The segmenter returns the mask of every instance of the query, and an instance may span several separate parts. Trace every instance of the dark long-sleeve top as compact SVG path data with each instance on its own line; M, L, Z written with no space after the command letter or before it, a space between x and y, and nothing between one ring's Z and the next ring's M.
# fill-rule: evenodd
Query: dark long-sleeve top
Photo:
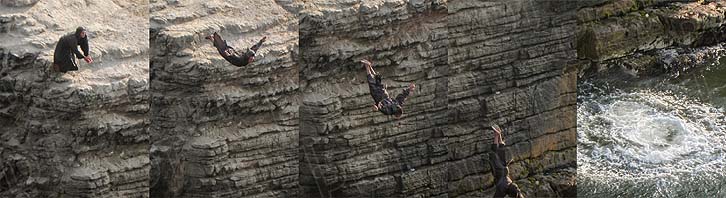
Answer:
M70 33L60 38L55 48L54 55L54 64L58 65L61 71L71 71L78 70L78 66L73 58L74 55L78 59L82 59L89 55L89 47L88 36L81 38L79 34L83 31L80 27L75 33ZM79 45L82 51L81 53L78 48Z

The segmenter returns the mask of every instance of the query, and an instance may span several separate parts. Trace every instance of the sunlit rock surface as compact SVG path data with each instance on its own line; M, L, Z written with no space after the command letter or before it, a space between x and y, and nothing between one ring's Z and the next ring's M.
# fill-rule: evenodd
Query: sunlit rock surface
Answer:
M3 0L0 9L0 90L0 196L43 197L148 197L148 181L151 164L148 157L149 137L147 130L149 124L148 59L148 18L141 13L147 13L147 4L143 1L125 1L121 3L112 0L28 1ZM95 61L92 65L79 60L79 70L64 74L50 71L55 44L61 36L75 31L77 26L84 26L90 33L90 55ZM105 13L112 12L113 16Z

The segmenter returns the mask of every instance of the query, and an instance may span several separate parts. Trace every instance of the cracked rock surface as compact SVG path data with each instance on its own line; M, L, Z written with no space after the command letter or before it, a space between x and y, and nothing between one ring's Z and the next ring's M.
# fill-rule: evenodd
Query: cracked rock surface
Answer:
M298 197L298 160L297 156L298 134L298 66L294 63L297 55L298 25L296 14L303 4L292 1L257 1L245 0L237 1L205 0L183 1L151 1L150 10L152 54L151 60L151 160L154 165L152 169L152 196L167 197L171 196L184 197ZM232 46L239 50L243 50L251 46L264 36L269 37L257 54L255 62L243 67L235 67L224 60L205 37L216 31Z
M504 2L457 0L370 0L363 1L305 0L233 1L211 0L70 0L66 1L0 0L0 111L0 196L41 197L479 197L493 195L493 180L487 156L492 139L491 123L504 127L511 163L511 175L527 196L574 196L576 148L575 98L579 48L596 60L622 56L620 51L604 49L601 39L613 34L606 30L614 16L635 17L636 25L669 19L671 24L686 20L696 21L693 31L719 30L722 17L699 21L695 16L711 16L712 12L694 8L694 12L651 12L661 18L628 15L628 2L607 0L585 1L522 1ZM90 30L92 64L80 63L80 71L64 74L50 73L49 68L56 39L82 25ZM411 82L418 86L406 102L404 116L398 120L373 111L364 69L357 60L370 59L392 95L397 95ZM225 61L204 37L216 31L239 51L248 48L264 36L269 37L252 64L238 68ZM635 45L626 49L659 46L660 42L624 40L615 42ZM702 38L693 36L668 42L697 46ZM596 9L593 15L580 16L585 9ZM596 37L579 37L589 31Z
M148 197L150 161L148 157L149 137L147 130L149 124L148 69L148 18L142 14L147 10L145 1L80 0L58 1L21 1L3 0L0 9L0 97L0 196L16 195L22 197ZM90 65L79 59L79 70L64 74L49 71L55 44L61 36L74 31L79 26L84 26L89 31L90 55L96 61ZM101 10L113 12L115 17L104 16Z
M546 196L575 196L575 182L563 183L556 188L543 185L529 185L559 182L563 179L573 181L576 175L574 171L560 171L576 167L576 70L573 63L576 57L574 45L576 24L575 12L581 2L571 1L529 1L497 2L452 0L448 2L449 63L447 128L444 133L448 143L449 197L493 196L493 178L486 153L490 152L489 146L492 142L493 134L490 125L494 122L502 127L509 159L514 160L509 166L511 176L527 197Z
M445 1L365 1L359 2L313 1L301 16L300 31L301 68L300 81L303 101L300 107L300 180L302 194L309 197L419 197L446 196L448 189L446 182L446 167L447 154L443 128L447 109L447 30ZM375 69L382 77L392 97L398 94L411 82L417 85L415 93L406 100L404 115L399 121L371 109L373 103L366 81L366 71L358 61L365 58L372 61Z

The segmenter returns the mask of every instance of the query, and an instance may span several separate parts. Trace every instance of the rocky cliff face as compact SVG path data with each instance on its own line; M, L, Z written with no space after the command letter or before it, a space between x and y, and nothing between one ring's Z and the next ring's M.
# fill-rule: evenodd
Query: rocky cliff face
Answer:
M21 1L3 0L0 9L0 76L0 197L12 196L27 197L148 197L148 178L151 165L148 158L149 140L147 131L148 123L148 50L148 19L136 11L146 12L146 5L141 1L126 1L122 4L109 0L75 1ZM90 32L90 54L96 61L92 64L80 63L80 71L64 74L49 72L55 43L62 35L75 31L77 26L85 26ZM103 16L102 12L113 12L115 17Z
M428 1L372 1L341 3L334 1L316 1L314 6L301 17L300 28L301 71L300 80L303 102L300 108L300 181L303 195L310 197L346 197L445 196L447 192L445 163L447 159L446 142L443 129L446 114L447 88L447 38L445 1ZM366 83L365 69L357 61L364 58L374 61L374 69L381 75L391 95L396 96L410 83L416 83L417 89L404 106L405 112L403 119L397 120L372 110L373 101Z
M298 67L295 63L298 37L297 21L295 14L302 6L292 1L151 1L151 46L153 53L151 57L151 126L152 196L167 197L233 197L250 196L273 197L296 197L298 181L298 82ZM232 46L239 50L248 48L263 36L268 36L267 42L259 52L255 62L243 68L233 66L225 61L204 37L216 31Z
M449 117L444 135L448 140L449 196L491 196L493 180L486 153L492 141L492 130L488 127L493 123L497 123L505 130L504 137L513 162L510 166L510 174L528 196L574 196L574 170L576 158L576 125L575 121L576 73L572 63L575 57L574 38L576 1L523 1L501 2L467 1L448 1L448 29L449 37L448 60L449 65L448 102Z
M358 196L484 196L493 193L489 166L484 159L491 139L490 123L498 123L506 128L510 151L514 161L512 175L529 196L574 195L575 131L575 88L576 72L572 62L575 58L574 38L576 5L565 2L527 2L505 3L461 1L395 1L336 4L318 0L314 9L302 16L300 28L301 70L300 80L303 102L301 109L300 144L301 150L300 181L305 195L335 197ZM356 61L362 58L370 58L394 95L412 81L420 87L405 106L407 112L402 120L394 120L371 110L371 100L365 81L365 71Z
M575 195L575 93L578 71L586 71L589 64L624 56L631 50L674 45L698 45L719 38L719 17L696 20L692 30L703 34L664 37L673 33L637 33L633 30L679 23L680 17L650 19L650 7L664 9L653 13L678 13L662 1L524 1L502 2L453 0L317 1L149 1L68 1L51 3L32 1L2 1L0 21L0 124L0 164L0 196L25 194L29 196L154 197L444 197L491 196L493 180L486 156L492 139L491 123L503 126L511 159L511 175L529 197ZM55 40L82 24L92 31L92 53L98 63L88 65L83 62L81 71L62 75L47 72ZM410 83L418 85L415 93L406 101L404 118L397 120L373 111L364 69L357 61L364 58L371 60L394 96ZM269 40L259 52L256 63L240 68L229 65L203 37L218 31L234 48L245 49L265 35ZM648 35L628 37L617 36L623 28L626 35ZM587 60L587 64L575 63L577 56ZM114 17L96 17L113 11ZM707 9L697 16L711 16Z
M726 2L720 1L697 1L693 0L671 1L617 0L595 2L585 6L577 11L577 57L582 60L579 67L582 75L593 74L613 66L618 66L628 71L635 76L651 75L672 72L684 71L715 58L717 54L711 53L707 50L694 55L686 53L673 53L696 47L707 46L726 41Z

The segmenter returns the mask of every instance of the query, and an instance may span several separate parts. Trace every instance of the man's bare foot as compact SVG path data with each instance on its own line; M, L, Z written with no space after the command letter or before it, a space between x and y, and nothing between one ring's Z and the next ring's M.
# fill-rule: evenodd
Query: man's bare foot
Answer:
M501 134L501 129L497 124L493 124L491 127L494 131L496 134Z
M254 45L254 47L253 45L250 49L254 51L257 51L266 40L267 38L265 35L263 38L258 41L259 42Z

